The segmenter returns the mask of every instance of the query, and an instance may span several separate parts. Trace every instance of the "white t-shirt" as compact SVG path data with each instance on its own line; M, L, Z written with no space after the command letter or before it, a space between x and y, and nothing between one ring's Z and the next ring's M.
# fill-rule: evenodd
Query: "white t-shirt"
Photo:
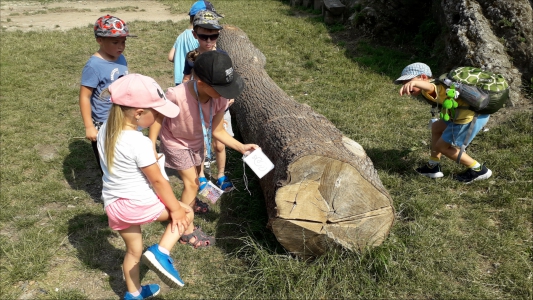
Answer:
M155 164L156 160L151 140L140 131L132 130L124 130L117 140L113 165L111 174L110 175L105 156L105 141L106 123L104 123L98 133L97 138L97 143L101 165L103 170L103 183L102 198L105 208L119 198L124 198L136 201L140 201L143 204L149 204L160 201L152 189L141 168Z

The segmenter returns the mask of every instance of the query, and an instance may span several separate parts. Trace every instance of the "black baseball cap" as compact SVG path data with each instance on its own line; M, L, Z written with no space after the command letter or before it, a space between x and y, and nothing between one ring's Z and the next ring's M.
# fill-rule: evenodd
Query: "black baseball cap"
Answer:
M195 60L193 70L198 78L212 87L224 98L231 99L238 97L244 88L244 82L240 76L234 71L231 59L227 54L216 51L208 51L199 55Z

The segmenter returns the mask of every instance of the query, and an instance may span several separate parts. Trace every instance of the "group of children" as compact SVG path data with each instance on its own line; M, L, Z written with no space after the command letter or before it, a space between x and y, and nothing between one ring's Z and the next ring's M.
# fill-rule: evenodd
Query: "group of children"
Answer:
M213 245L215 240L193 224L194 214L208 212L208 205L196 198L198 190L207 184L203 168L205 160L214 148L218 168L217 185L224 190L232 189L232 185L224 174L226 158L225 145L243 154L259 148L257 144L243 144L233 138L225 129L228 119L228 107L243 90L245 82L234 72L232 62L227 53L216 48L216 42L222 28L218 22L220 16L209 1L200 0L194 3L190 10L190 27L180 34L167 57L174 65L175 85L165 92L152 78L138 74L128 74L128 65L123 54L127 37L134 37L123 20L109 15L101 17L95 22L94 33L99 49L87 62L82 72L79 103L87 138L91 142L103 179L102 198L110 227L118 231L127 246L122 269L128 290L123 299L144 299L158 294L161 288L156 284L140 286L139 264L142 259L169 286L184 286L183 282L169 254L176 243L189 244L195 248ZM428 163L415 171L431 178L444 177L439 165L441 154L456 160L462 143L469 143L489 119L488 115L480 115L469 141L464 140L473 116L473 111L465 110L451 121L440 120L432 124L431 156ZM421 62L406 67L395 83L402 84L400 95L421 95L440 104L445 97L445 88L433 82L430 68ZM185 185L179 202L157 163L159 157L155 141L160 138L160 149L166 158L165 166L177 170ZM469 168L455 178L465 183L488 178L493 172L464 153L459 162ZM160 241L143 252L141 225L155 221L169 221ZM148 137L138 130L149 127Z
M94 33L99 49L88 61L83 69L79 97L79 104L87 138L91 142L102 176L103 184L102 197L110 228L118 231L127 246L122 268L127 289L124 299L144 299L158 294L161 288L156 284L141 286L139 269L141 260L169 286L184 286L183 282L169 254L176 243L189 244L195 248L213 245L215 240L193 224L194 214L207 212L208 206L196 197L200 187L207 183L203 169L206 152L209 158L213 144L218 166L217 184L224 190L232 189L232 185L224 174L225 160L225 145L245 155L260 147L255 144L243 144L233 138L225 129L224 118L230 103L242 92L244 85L242 78L234 71L231 59L224 51L216 51L216 41L222 28L218 22L219 16L209 1L196 1L189 12L192 27L179 36L168 58L175 63L176 85L164 92L154 79L140 74L128 74L128 65L123 54L128 36L133 38L125 21L110 15L102 16L95 22ZM160 157L156 148L156 140L160 138L160 149L166 158L165 166L177 170L185 185L180 201L176 198L158 163ZM158 244L152 245L143 253L141 225L155 221L165 221L169 222ZM149 128L148 138L141 132L142 128ZM200 43L192 42L191 36Z

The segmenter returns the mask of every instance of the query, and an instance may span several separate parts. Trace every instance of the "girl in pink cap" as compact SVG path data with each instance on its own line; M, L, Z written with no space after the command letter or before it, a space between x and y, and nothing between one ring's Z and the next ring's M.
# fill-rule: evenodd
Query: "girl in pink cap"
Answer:
M178 115L180 111L179 107L167 100L161 88L152 78L137 74L130 74L120 78L110 85L108 90L112 104L107 122L103 124L97 136L97 143L101 165L103 170L103 183L102 198L110 227L118 231L126 245L126 253L123 263L123 272L128 290L123 299L144 299L158 294L161 288L156 284L140 286L139 263L141 258L164 282L173 287L185 285L174 266L169 254L175 244L193 221L193 210L177 200L168 181L163 176L154 154L152 142L137 129L151 126L160 115L172 118ZM143 244L141 230L141 225L155 221L170 221L159 243L149 247L143 255Z

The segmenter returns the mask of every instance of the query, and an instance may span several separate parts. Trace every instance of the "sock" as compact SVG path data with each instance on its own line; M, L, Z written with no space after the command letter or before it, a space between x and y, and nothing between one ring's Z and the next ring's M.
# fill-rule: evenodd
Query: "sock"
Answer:
M131 295L132 293L132 296L136 297L140 295L142 288L140 289L139 290L134 292L130 292Z
M167 255L171 254L168 252L170 251L158 245L158 250L163 253Z
M477 161L473 161L475 162L469 166L467 166L475 171L479 171L481 170L481 166Z
M431 156L428 162L429 165L432 166L438 165L440 162L440 158L434 157Z

